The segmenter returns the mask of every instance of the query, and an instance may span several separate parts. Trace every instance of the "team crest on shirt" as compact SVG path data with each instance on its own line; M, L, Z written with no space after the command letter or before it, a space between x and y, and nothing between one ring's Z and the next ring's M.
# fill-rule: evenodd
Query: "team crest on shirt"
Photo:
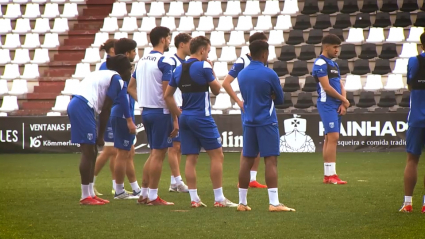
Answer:
M129 141L128 140L124 140L123 142L123 146L126 147L129 145Z
M334 122L330 122L329 125L330 128L334 128L335 124L334 126Z
M93 134L92 133L88 133L87 136L88 141L89 140L93 140Z

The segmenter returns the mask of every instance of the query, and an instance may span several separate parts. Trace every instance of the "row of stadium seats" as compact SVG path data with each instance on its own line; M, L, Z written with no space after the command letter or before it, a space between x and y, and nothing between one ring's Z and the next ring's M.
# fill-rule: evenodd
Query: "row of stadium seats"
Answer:
M66 33L69 29L68 22L68 18L55 18L52 29L50 26L49 19L47 18L37 18L35 23L34 28L31 28L29 19L17 19L16 24L13 30L10 19L0 19L0 34L14 33L17 34L23 34L33 32L31 33L43 34L51 32L54 33Z
M59 5L56 3L48 3L44 5L44 14L40 14L40 5L37 3L30 3L26 4L25 13L22 16L21 7L22 5L14 3L16 4L8 4L7 9L4 15L2 13L0 7L0 17L7 19L16 19L21 17L24 19L35 19L40 17L49 19L54 18L60 17L65 18L73 18L78 16L77 3L65 3L63 8L62 15L59 10Z
M6 36L5 43L2 45L0 40L0 47L4 49L15 49L19 48L30 49L34 49L39 47L49 49L55 48L59 46L59 37L57 33L48 33L44 35L44 42L42 45L40 42L40 35L36 33L29 33L25 35L25 39L24 44L21 44L20 39L20 35L18 34L7 34Z

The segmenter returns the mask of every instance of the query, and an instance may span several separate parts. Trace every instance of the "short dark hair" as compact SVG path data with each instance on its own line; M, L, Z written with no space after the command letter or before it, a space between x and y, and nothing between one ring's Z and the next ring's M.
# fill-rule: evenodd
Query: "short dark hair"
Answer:
M126 38L121 38L115 42L114 48L115 52L116 55L120 54L124 54L131 51L136 49L137 45L137 44L134 40Z
M192 38L189 34L185 33L180 33L176 36L175 36L174 40L174 44L176 48L178 48L180 43L186 43L190 42L190 41Z
M422 33L420 37L420 41L423 47L424 46L425 48L425 32L423 33Z
M105 43L101 45L100 50L105 50L106 53L109 53L110 49L113 48L114 48L116 40L117 39L108 39Z
M257 32L253 34L249 37L249 42L250 44L255 41L258 40L263 40L267 41L268 39L264 32Z
M341 39L336 35L334 34L330 34L325 36L322 38L322 44L336 45L340 45L341 43Z
M169 36L171 32L169 28L161 26L159 26L154 28L153 28L150 33L150 41L153 47L157 46L159 43L161 38L165 38Z
M128 58L124 55L123 54L119 54L112 57L107 58L106 63L107 68L110 70L112 70L117 72L120 74L126 73L124 72L132 67L130 62Z
M191 54L195 54L199 49L201 47L211 45L211 43L209 39L204 36L200 36L193 38L190 43L190 52Z
M266 42L262 40L255 40L257 41L253 41L249 46L250 53L252 58L255 59L257 59L264 51L268 51L269 47L269 44Z

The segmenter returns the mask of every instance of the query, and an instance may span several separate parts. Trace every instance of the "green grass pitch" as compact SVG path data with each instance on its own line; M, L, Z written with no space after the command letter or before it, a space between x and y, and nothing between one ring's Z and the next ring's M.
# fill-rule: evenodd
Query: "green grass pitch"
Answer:
M190 198L188 194L168 193L170 171L167 161L164 162L164 168L158 194L166 200L175 202L175 206L152 207L137 205L135 200L114 201L111 192L111 180L108 166L104 168L97 180L97 189L105 194L104 198L111 200L110 204L102 206L80 206L78 203L80 195L80 185L78 168L79 155L65 154L0 155L0 239L26 238L217 238L425 238L425 214L420 213L423 194L423 176L425 172L425 162L420 163L418 184L414 196L414 213L404 214L398 212L403 200L403 173L406 157L405 153L338 153L337 171L342 179L348 181L348 185L322 185L323 173L323 165L320 154L282 154L279 160L279 189L280 201L297 210L293 213L268 213L268 197L266 189L249 189L248 194L248 203L252 208L252 212L238 212L233 208L213 208L213 192L209 177L209 161L205 154L201 155L198 164L198 192L208 208L190 209ZM238 203L237 179L239 166L239 153L225 153L223 184L225 196ZM148 155L136 155L135 161L139 183L141 182L141 169ZM260 165L258 181L264 184L264 165ZM180 167L184 175L184 159ZM130 189L128 181L125 188Z

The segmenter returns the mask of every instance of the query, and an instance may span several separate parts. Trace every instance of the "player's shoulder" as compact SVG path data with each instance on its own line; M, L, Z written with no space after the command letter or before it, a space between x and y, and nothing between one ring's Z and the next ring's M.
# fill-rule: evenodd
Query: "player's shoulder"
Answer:
M325 59L318 57L320 58L317 58L314 62L314 66L326 66L327 64L326 60L323 60Z
M172 66L176 65L176 63L172 57L166 56L161 56L158 62L158 64L168 64Z
M206 61L201 61L197 62L194 62L200 65L202 65L202 68L205 69L212 69L212 67L210 63Z
M237 58L237 59L234 64L244 64L244 60L245 61L242 57L241 57Z

